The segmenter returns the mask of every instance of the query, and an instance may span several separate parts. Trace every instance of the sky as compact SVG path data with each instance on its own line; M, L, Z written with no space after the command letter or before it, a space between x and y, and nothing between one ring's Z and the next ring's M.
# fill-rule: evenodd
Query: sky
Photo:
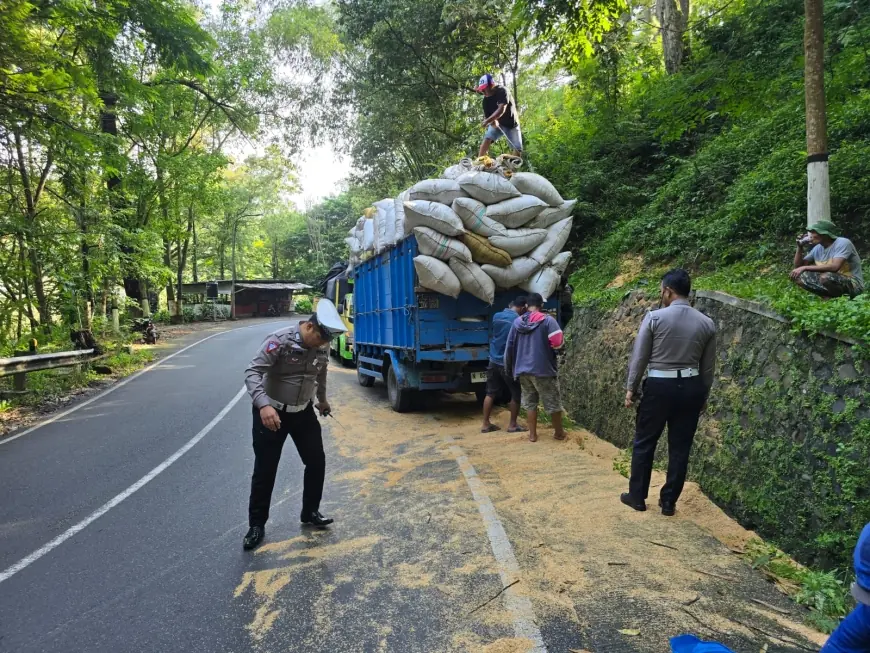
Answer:
M350 159L336 151L332 144L327 143L311 150L306 156L299 157L296 161L301 192L290 197L296 203L298 210L304 210L309 205L331 195L337 194L344 189L343 184L350 172Z

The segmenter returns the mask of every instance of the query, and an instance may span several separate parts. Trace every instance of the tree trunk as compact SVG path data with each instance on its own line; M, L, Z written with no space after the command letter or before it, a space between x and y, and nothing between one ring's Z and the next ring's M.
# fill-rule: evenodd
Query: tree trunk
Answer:
M112 138L108 139L108 154L117 156L116 141L118 134L116 108L118 97L113 93L101 88L100 95L103 105L100 111L100 131ZM126 295L129 299L133 299L141 305L142 300L146 299L144 285L136 275L135 266L129 261L136 253L135 248L124 243L121 247L122 257L123 283ZM106 186L108 193L108 201L113 220L117 220L117 216L124 208L124 201L121 193L122 179L116 172L110 172L106 178Z
M278 246L276 242L273 242L272 247L272 279L279 279L278 262Z
M225 280L225 244L222 240L219 245L220 249L219 261L220 275L220 280Z
M198 255L198 248L195 217L192 215L191 220L193 244L192 257L192 274L194 283L198 283L198 265L197 261Z
M171 255L171 241L165 238L164 239L164 250L163 261L165 266L170 270L172 266ZM173 281L169 281L166 286L167 296L167 301L175 302L175 291Z
M665 67L668 74L674 74L680 70L687 51L686 42L686 34L690 7L689 0L681 0L678 8L676 0L656 0L656 10L661 32Z
M826 123L826 108L824 84L824 45L823 0L805 0L805 33L804 38L805 60L805 91L807 158L807 227L821 221L829 221L831 216Z

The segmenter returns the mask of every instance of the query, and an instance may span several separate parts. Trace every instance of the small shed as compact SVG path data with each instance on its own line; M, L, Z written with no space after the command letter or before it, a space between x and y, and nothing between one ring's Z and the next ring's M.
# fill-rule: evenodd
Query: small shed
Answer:
M290 312L293 306L293 292L310 289L309 285L286 280L261 279L235 280L235 317L265 317L272 305L281 315ZM188 305L205 303L206 282L182 284L183 299ZM218 281L218 303L231 304L233 282L229 280Z

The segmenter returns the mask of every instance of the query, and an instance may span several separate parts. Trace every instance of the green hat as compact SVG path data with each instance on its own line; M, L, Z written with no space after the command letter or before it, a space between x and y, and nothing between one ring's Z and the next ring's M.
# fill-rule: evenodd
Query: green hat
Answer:
M828 236L832 238L837 238L839 231L836 225L829 221L820 221L808 227L808 231L812 231L822 235Z

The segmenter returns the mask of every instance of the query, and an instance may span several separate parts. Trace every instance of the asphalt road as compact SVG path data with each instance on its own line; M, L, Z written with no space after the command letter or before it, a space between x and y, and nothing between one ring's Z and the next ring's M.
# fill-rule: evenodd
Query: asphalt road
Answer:
M543 613L548 597L516 593L522 585L502 593L504 586L521 575L510 542L519 552L543 538L537 521L529 524L508 515L503 529L485 492L499 504L499 480L483 467L486 483L480 483L451 438L462 428L476 434L477 407L468 400L407 417L389 412L383 387L360 389L354 372L331 363L328 393L339 421L322 419L328 466L323 512L338 519L331 531L311 531L298 524L302 468L288 439L276 485L266 542L256 554L242 551L252 461L250 400L241 393L244 368L266 335L283 324L277 321L222 333L193 346L68 415L13 440L0 441L0 651L33 652L331 652L510 653L533 650L527 625L544 639L540 653L586 649L615 653L654 650L620 634L614 616L631 609L631 597L582 603L589 591L552 590L566 608ZM770 652L798 650L772 644Z

